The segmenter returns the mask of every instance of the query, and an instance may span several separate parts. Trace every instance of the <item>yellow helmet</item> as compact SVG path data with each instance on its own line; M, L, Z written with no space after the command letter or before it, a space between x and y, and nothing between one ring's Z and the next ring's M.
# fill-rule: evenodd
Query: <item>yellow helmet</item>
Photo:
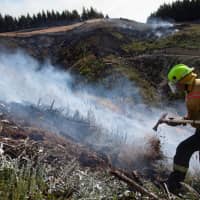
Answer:
M168 74L168 78L169 82L173 83L177 83L178 82L186 76L190 74L193 70L194 72L194 68L191 68L184 64L178 64L174 66L173 66L169 73Z
M198 76L194 73L193 74L194 68L191 68L184 64L178 64L174 66L173 66L171 70L169 71L168 76L168 84L170 88L173 93L176 93L177 89L177 83L184 84L192 84L193 80Z

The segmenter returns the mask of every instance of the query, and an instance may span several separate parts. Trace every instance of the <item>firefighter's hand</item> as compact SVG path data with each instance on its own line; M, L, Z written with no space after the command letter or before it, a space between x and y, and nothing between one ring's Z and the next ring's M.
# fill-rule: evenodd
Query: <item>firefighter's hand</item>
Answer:
M190 118L187 116L182 117L183 120L188 120ZM184 123L181 125L185 126L188 124Z
M175 119L171 117L167 119L170 121L166 122L167 125L172 126L177 126L181 124L179 123L177 123L173 121Z

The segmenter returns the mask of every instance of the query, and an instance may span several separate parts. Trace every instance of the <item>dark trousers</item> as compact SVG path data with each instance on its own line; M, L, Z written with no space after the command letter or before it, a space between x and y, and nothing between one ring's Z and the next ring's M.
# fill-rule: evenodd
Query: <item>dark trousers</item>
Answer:
M185 168L189 168L189 162L192 155L195 151L199 151L200 149L200 129L196 129L195 134L185 140L179 144L176 150L176 153L174 159L174 164L179 166L183 166Z
M185 177L186 174L189 167L189 162L192 155L195 151L200 151L200 129L196 129L195 134L185 140L179 144L176 150L176 153L174 157L174 170L170 175L170 176L168 180L170 186L176 186L178 182L184 181Z

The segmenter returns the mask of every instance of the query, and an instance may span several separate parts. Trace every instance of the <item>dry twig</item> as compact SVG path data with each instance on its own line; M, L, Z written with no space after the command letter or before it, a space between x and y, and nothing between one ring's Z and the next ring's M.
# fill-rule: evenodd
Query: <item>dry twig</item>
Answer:
M157 195L148 191L143 187L138 184L134 181L125 175L121 172L117 170L112 170L109 172L123 181L125 182L132 187L137 191L144 195L146 195L152 199L155 200L161 200Z

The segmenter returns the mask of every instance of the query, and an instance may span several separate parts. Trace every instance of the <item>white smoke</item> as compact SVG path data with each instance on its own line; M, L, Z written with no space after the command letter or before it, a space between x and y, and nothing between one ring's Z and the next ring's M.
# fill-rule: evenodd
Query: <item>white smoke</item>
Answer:
M94 115L97 124L111 132L116 132L127 135L127 143L132 143L142 149L144 149L145 143L145 138L156 134L152 129L159 117L164 111L175 112L175 109L166 107L162 109L154 108L150 108L142 103L142 99L139 94L139 90L130 83L126 84L123 88L123 85L109 91L104 90L100 87L93 88L84 86L80 86L78 90L73 89L74 82L72 76L67 72L56 69L48 62L42 66L34 59L20 51L13 53L0 53L0 72L1 76L0 83L0 100L8 102L16 102L20 103L29 102L34 104L41 98L43 104L50 105L53 99L55 101L56 107L60 107L62 108L69 107L72 115L78 110L82 117L87 117L88 112L92 111ZM172 128L164 125L159 129L159 133L164 144L164 154L169 157L174 157L176 147L178 143L186 138L191 134L193 130L186 128ZM140 103L130 106L126 103L118 101L117 98L124 96L123 91L131 93ZM103 94L104 97L96 95L99 93ZM181 111L185 105L181 105Z
M154 29L162 27L165 28L171 28L175 25L173 23L166 21L163 20L158 18L152 18L150 19L149 19L147 23L151 25Z
M168 21L165 21L159 18L151 18L149 19L148 19L147 23L152 29L155 35L159 38L161 37L170 35L176 33L174 32L178 32L178 29L176 29L173 23Z
M19 51L14 54L0 54L0 72L2 75L0 82L0 99L7 102L16 102L21 103L25 102L36 103L41 97L43 104L49 105L54 99L57 107L62 107L64 108L68 106L72 112L72 116L77 110L83 117L87 116L88 111L93 111L96 120L98 124L108 129L109 130L129 133L135 137L142 137L136 132L139 132L141 128L140 123L147 124L147 120L143 120L143 115L136 110L140 108L138 106L135 111L138 113L134 113L135 119L139 123L133 123L132 118L124 115L120 113L120 109L114 113L110 107L116 105L109 101L107 102L108 106L103 105L107 103L97 96L95 97L87 92L85 87L79 88L79 91L74 91L71 87L73 80L69 73L62 71L56 70L50 63L46 63L41 67L36 60L35 60ZM118 91L114 90L110 92L109 97L120 92L120 88ZM139 95L135 87L136 98ZM145 109L142 105L140 109Z

